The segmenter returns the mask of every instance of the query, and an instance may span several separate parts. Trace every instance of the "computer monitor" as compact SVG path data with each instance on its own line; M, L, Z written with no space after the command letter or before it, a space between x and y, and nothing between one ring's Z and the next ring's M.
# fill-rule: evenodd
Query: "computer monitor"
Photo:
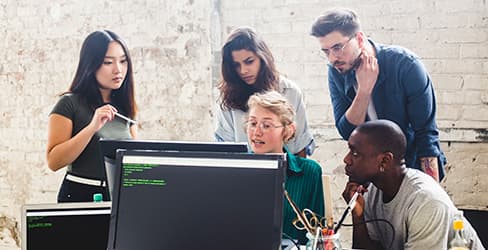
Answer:
M188 250L199 249L246 249L260 250L279 249L281 240L283 198L286 158L285 154L261 155L232 153L198 152L130 151L119 150L117 156L117 163L114 194L108 246L109 250L130 249L183 249Z
M249 151L246 143L220 142L208 142L186 141L168 141L146 140L130 140L104 139L100 139L99 144L102 157L102 162L104 165L108 183L110 196L112 196L115 165L115 157L117 149L138 150L182 151L221 152L240 152L244 153Z
M482 209L473 207L471 208L465 207L467 208L460 208L463 212L465 218L469 221L471 225L475 230L482 244L486 247L488 247L488 227L486 223L488 220L488 210L485 208Z
M77 203L39 204L30 204L22 206L21 227L22 234L21 243L21 250L44 250L48 249L53 250L78 249L106 250L108 238L111 208L111 202L79 202Z

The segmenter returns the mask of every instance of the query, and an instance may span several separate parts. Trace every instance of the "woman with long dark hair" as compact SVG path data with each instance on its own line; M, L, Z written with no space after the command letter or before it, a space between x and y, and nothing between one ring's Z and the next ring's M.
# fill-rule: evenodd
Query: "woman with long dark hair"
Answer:
M116 33L106 30L92 32L84 41L81 49L79 62L74 78L68 91L62 94L49 116L47 151L47 161L50 169L56 171L67 166L67 171L58 195L58 202L71 202L92 201L94 193L101 193L105 201L109 196L104 167L100 155L98 142L100 138L121 139L136 138L136 126L133 121L136 115L137 109L134 97L134 85L132 65L128 49L124 41Z
M312 153L314 148L313 136L308 128L302 93L296 84L278 73L275 66L272 54L265 42L259 37L253 29L246 27L241 27L236 29L231 33L222 49L222 80L218 87L220 92L220 104L217 110L217 127L215 132L215 136L218 141L241 142L247 142L247 138L243 124L248 109L247 104L249 97L255 93L259 93L271 90L275 90L285 96L292 105L296 114L296 136L287 143L288 150L294 154L305 156Z

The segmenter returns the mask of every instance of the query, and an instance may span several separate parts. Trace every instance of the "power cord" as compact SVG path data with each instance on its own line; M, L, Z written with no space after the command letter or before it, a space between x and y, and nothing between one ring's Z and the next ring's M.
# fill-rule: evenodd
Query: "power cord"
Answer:
M287 234L283 232L282 235L284 238L289 239L292 243L293 241L293 243L297 249L300 249L300 247L298 243L298 240L293 239L292 237Z
M391 249L395 238L395 234L396 234L395 230L393 226L388 220L384 219L372 219L370 220L366 220L362 222L353 224L343 224L343 226L355 226L364 224L372 222L384 222L388 225L390 226L392 233L392 238L389 245L387 249Z

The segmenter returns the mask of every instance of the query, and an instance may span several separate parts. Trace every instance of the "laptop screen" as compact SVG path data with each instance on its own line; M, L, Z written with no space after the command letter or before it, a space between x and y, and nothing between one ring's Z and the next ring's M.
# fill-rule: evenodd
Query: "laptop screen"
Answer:
M82 249L105 250L107 246L109 227L111 206L111 202L92 203L79 202L81 203L38 204L28 205L24 205L22 209L22 220L21 224L22 236L22 250L44 250L48 249L52 250L63 249Z
M231 249L279 249L281 238L281 227L283 199L284 165L285 158L284 154L270 155L261 155L230 153L172 152L150 151L119 151L117 163L121 165L116 175L108 249Z

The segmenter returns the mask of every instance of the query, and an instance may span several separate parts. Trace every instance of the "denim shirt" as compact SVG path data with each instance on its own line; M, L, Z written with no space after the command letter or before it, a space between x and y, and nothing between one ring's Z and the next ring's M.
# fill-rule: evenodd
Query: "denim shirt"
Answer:
M406 163L409 167L420 169L419 157L438 157L440 179L444 176L444 166L446 159L440 148L439 134L435 119L436 107L433 85L426 69L417 56L407 49L397 46L390 46L379 44L369 40L375 50L379 68L379 74L371 96L379 119L385 119L393 121L399 125L405 134L407 141ZM347 140L356 126L350 123L346 118L345 113L352 103L355 96L354 85L356 79L354 70L345 75L340 74L335 68L329 65L328 74L329 88L334 114L336 127L343 138Z

